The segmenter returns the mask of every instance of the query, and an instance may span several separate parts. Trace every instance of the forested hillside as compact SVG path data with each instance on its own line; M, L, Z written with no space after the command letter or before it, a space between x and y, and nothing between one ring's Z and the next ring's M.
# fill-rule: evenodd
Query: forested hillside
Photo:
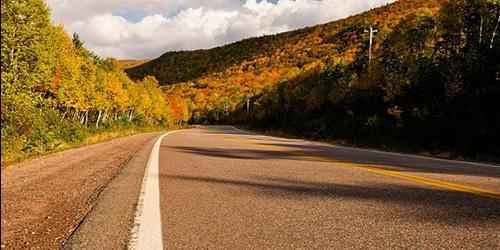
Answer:
M230 121L240 123L252 123L257 126L278 129L315 138L336 138L357 144L401 150L418 151L423 150L443 156L468 156L478 159L499 161L500 151L500 120L498 99L500 101L500 43L494 32L498 27L500 8L498 1L451 1L445 3L441 12L436 15L426 11L415 12L403 18L379 44L371 64L362 59L347 63L327 63L324 67L308 70L293 79L275 85L256 96L252 97L253 109L249 114L242 108L230 115Z
M205 75L225 71L228 67L246 65L248 66L241 70L248 71L248 67L254 65L266 68L300 67L317 60L325 61L335 59L340 59L352 60L351 56L355 53L359 46L364 46L367 36L363 34L363 30L371 25L376 26L381 32L382 36L398 23L401 18L420 9L427 9L432 12L437 11L438 5L436 0L403 0L391 5L380 8L352 17L338 21L278 34L246 39L242 41L211 49L203 50L168 52L149 62L125 71L133 78L138 79L148 75L154 75L161 84L170 84L192 80Z
M409 151L429 151L434 154L445 152L450 156L466 156L478 159L499 159L500 117L498 113L500 94L500 43L498 38L500 15L500 1L493 0L403 0L341 20L285 33L254 38L207 50L169 52L151 61L120 61L110 58L104 59L87 50L78 36L69 37L62 28L51 25L49 10L42 0L2 0L1 60L2 80L1 126L2 140L2 163L47 151L60 149L71 143L82 141L90 135L104 131L195 123L228 123L243 124L321 139L339 140L354 144ZM369 27L377 29L373 42L373 59L368 59ZM246 99L250 99L250 110L246 111Z
M497 34L500 11L498 0L460 0L448 1L426 0L401 0L392 4L342 20L286 33L250 39L210 50L166 53L159 58L127 71L132 77L139 78L145 75L155 75L166 88L167 99L175 119L200 123L236 123L274 129L316 138L341 140L356 144L407 151L428 151L445 156L467 156L479 159L490 159L500 155L499 136L500 119L497 102L500 98L500 46ZM371 26L378 30L373 41L373 60L368 60L369 35L364 31ZM247 98L251 100L250 111L246 111L244 103Z
M179 119L187 120L191 119L195 122L217 121L226 113L237 108L241 101L256 94L265 88L293 78L313 68L321 68L328 63L349 63L355 61L360 65L366 64L368 53L368 35L363 31L372 25L380 30L375 39L375 50L379 47L380 43L400 20L411 13L422 11L435 15L440 6L436 0L403 0L347 19L280 34L248 39L232 44L208 50L177 52L168 52L158 58L136 67L126 70L127 74L133 78L139 79L146 75L156 76L161 85L168 85L167 94L173 109L173 115Z
M118 66L121 70L125 70L131 68L136 67L145 63L149 61L150 60L117 60Z
M42 0L2 0L1 7L1 72L1 109L2 163L13 161L27 156L65 147L71 143L82 141L89 135L104 131L147 126L166 126L171 123L168 106L164 95L154 77L147 77L136 82L130 80L124 72L119 69L115 59L103 59L86 49L76 33L71 39L60 26L56 27L51 24L49 10Z

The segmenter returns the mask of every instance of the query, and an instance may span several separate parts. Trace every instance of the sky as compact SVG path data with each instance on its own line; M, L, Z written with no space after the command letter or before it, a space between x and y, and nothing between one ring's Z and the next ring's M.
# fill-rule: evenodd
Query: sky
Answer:
M393 0L238 0L45 0L52 10L52 20L55 25L63 24L68 34L78 33L87 48L104 57L111 56L120 59L150 59L155 58L168 51L204 49L218 46L250 37L277 33L327 22L339 19L371 9L395 1Z

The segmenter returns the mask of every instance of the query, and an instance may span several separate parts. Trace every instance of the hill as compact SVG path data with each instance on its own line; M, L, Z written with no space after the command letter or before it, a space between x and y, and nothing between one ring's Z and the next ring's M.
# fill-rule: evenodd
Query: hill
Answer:
M384 39L401 20L410 14L425 11L436 14L440 7L436 0L402 0L397 2L341 20L274 35L251 38L227 45L206 50L168 52L157 58L133 68L124 70L133 79L140 79L149 75L154 76L161 85L170 85L166 90L175 115L180 119L186 121L190 119L197 122L217 120L221 114L220 110L229 111L235 109L243 99L255 95L267 87L292 79L306 71L330 63L348 63L356 61L360 64L366 64L369 36L363 31L371 25L380 31L375 37L374 50L377 50Z
M361 145L404 151L424 151L447 156L467 155L476 158L494 158L500 155L500 149L496 144L499 138L500 117L495 114L496 101L500 96L499 80L500 70L500 48L498 36L500 5L498 1L480 0L439 1L435 0L402 0L346 19L279 34L248 39L235 43L207 50L169 52L156 59L126 71L133 79L151 75L157 77L165 92L172 117L179 122L206 123L236 123L283 131L310 137L339 140ZM369 36L363 31L371 26L378 30L373 42L373 61L368 59ZM250 100L250 112L246 110L246 99Z
M326 61L341 58L352 60L352 56L365 45L367 37L362 31L372 25L379 29L382 36L399 23L400 19L411 13L425 9L435 13L440 8L436 0L402 0L392 4L341 20L274 35L251 38L223 46L205 50L167 52L160 57L135 67L125 70L133 79L141 79L148 75L155 76L161 84L170 84L192 80L207 74L225 71L229 67L241 66L248 67L256 64L281 68L292 67L301 67L314 61Z
M141 65L150 61L151 60L146 59L144 60L117 60L117 64L119 69L121 70L125 70L127 69L136 67Z

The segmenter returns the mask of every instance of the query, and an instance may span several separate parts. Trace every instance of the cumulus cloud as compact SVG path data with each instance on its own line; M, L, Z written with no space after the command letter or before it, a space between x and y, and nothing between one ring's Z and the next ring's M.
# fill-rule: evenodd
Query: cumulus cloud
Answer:
M52 10L53 23L64 24L65 28L68 33L78 32L88 48L103 56L111 56L122 59L131 59L156 58L166 51L179 50L187 50L214 47L253 36L276 33L312 25L342 18L394 1L395 0L283 0L274 1L264 0L260 1L254 0L120 0L46 0Z

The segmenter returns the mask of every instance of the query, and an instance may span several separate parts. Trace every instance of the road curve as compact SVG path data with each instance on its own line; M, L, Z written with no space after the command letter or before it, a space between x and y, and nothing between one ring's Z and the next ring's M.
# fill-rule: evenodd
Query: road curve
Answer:
M445 160L330 145L311 141L270 137L228 126L200 126L194 129L180 130L172 133L139 135L57 154L26 163L22 166L2 169L2 247L17 248L113 249L129 247L138 249L223 248L235 249L264 248L470 248L500 249L500 166Z
M496 166L482 165L347 148L300 140L283 139L260 135L225 126L202 127L173 134L163 140L160 150L159 170L160 204L164 247L168 249L189 248L414 248L442 247L449 248L500 248L500 169Z

